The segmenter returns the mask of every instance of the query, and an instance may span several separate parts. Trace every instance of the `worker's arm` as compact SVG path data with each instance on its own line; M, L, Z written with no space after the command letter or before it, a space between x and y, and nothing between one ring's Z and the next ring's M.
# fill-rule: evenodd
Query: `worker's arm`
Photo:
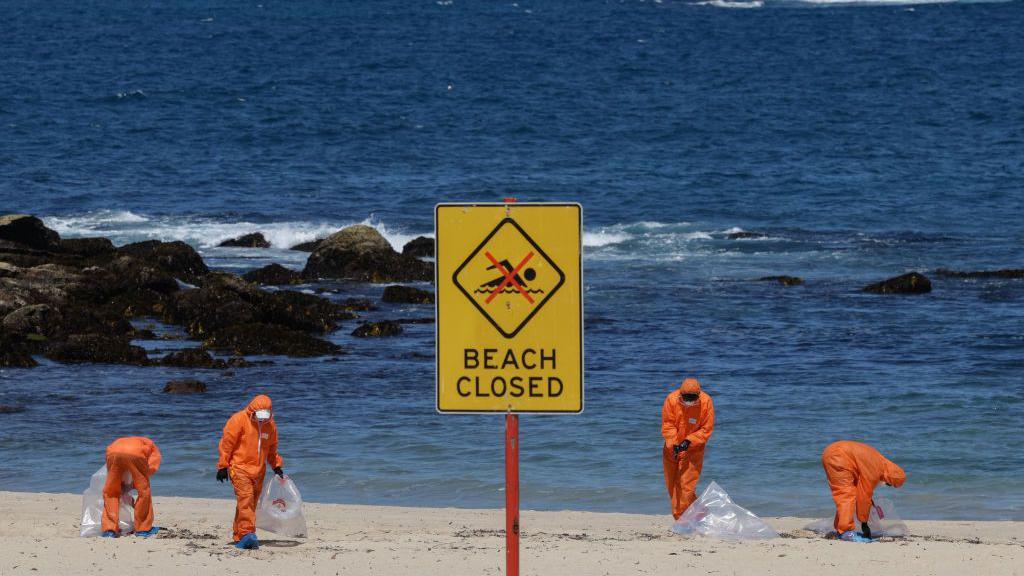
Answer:
M268 461L270 464L271 469L283 467L283 459L278 451L278 437L276 424L272 424L268 440L269 447L268 450Z
M665 441L665 446L671 450L676 443L678 435L677 425L672 403L676 402L674 394L668 396L663 404L662 417L662 434Z
M162 459L161 453L155 443L148 441L150 452L147 461L148 461L149 475L150 476L154 475L159 469Z
M713 432L715 416L713 402L709 396L707 398L706 410L702 411L701 418L700 427L685 438L690 442L690 447L698 449L703 448L707 441L711 436Z
M219 445L219 458L217 466L218 469L228 468L239 440L240 431L240 427L235 421L234 415L227 422L224 427Z

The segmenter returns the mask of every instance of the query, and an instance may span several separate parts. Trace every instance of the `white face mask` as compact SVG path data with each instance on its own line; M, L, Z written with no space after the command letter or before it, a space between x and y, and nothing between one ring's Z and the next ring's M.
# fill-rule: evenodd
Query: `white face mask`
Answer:
M261 409L263 410L256 410L254 414L256 421L266 421L271 418L271 414L270 410Z

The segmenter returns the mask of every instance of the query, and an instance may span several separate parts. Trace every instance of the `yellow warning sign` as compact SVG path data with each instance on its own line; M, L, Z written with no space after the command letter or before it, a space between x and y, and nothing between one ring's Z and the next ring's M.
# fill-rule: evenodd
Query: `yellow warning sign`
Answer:
M437 409L441 412L579 412L583 409L581 254L581 208L579 204L440 204L435 209L437 314Z

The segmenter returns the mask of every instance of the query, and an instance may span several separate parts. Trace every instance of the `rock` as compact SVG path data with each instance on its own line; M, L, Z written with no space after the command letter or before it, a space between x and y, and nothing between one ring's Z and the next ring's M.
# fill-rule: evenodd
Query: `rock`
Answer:
M20 413L25 411L25 406L9 405L0 405L0 414L16 413Z
M312 241L300 243L295 245L290 248L290 250L308 252L313 252L320 246L324 239L317 239Z
M0 217L0 240L5 240L40 250L58 250L60 246L60 238L57 232L47 228L40 219L33 216L21 214L9 214Z
M245 324L231 326L217 332L204 342L204 346L211 349L228 351L238 355L282 355L300 357L327 356L341 353L340 346L311 336L303 332L279 326L263 324Z
M160 364L167 366L194 368L221 369L228 367L226 363L215 359L207 352L200 348L191 348L169 353L160 360Z
M269 248L271 245L260 232L248 234L221 242L218 246L223 247L261 248Z
M83 257L92 257L108 255L112 255L117 250L109 239L100 237L87 238L62 239L59 246L63 252Z
M353 311L373 311L378 309L374 302L368 299L351 298L347 298L340 303L346 310Z
M250 282L262 285L282 285L299 284L303 282L302 275L298 272L285 267L279 264L274 263L259 269L253 270L243 275L242 278Z
M31 368L38 365L31 355L25 347L8 339L2 334L0 334L0 368Z
M726 237L731 240L748 239L753 239L766 238L769 236L763 233L743 231L728 233Z
M435 318L429 317L422 318L401 318L394 321L402 324L433 324L436 322Z
M782 275L776 276L768 276L759 278L758 281L774 281L786 286L796 286L804 284L804 280L802 278L798 277Z
M935 274L940 276L967 279L989 279L993 278L1008 279L1019 279L1024 278L1024 269L1004 269L988 271L969 271L967 272L944 269L937 269Z
M879 294L918 294L930 292L932 288L930 280L922 274L915 272L911 272L879 282L871 284L863 288L862 291Z
M266 295L258 311L262 322L279 325L308 332L317 332L321 333L333 331L337 326L337 321L356 318L356 315L345 306L337 304L321 297L294 291L283 290Z
M402 251L403 255L421 258L424 257L434 257L435 253L435 240L431 238L420 236L405 244Z
M3 318L2 325L4 331L9 334L23 337L32 334L47 334L49 326L61 322L62 318L61 313L48 304L37 304L22 307L8 314Z
M0 261L0 278L7 278L14 277L20 274L22 268L9 263Z
M431 292L408 286L396 285L392 285L385 288L382 297L382 301L392 303L432 304L435 300L435 295Z
M353 336L362 338L375 337L391 337L400 335L404 330L399 322L393 321L383 321L379 322L373 322L363 323L352 332Z
M163 393L174 394L188 394L205 393L207 389L206 384L200 381L193 379L185 379L181 380L172 380L168 382L163 389Z
M145 365L149 363L145 350L140 347L131 345L130 340L126 338L101 334L73 334L66 341L56 343L50 346L46 353L46 357L59 362L72 363L99 363Z
M433 276L433 268L430 264L413 257L397 253L377 230L367 225L353 225L327 237L310 256L303 271L303 276L308 279L333 278L379 283L386 282L419 281L431 280Z
M199 254L189 245L181 241L169 242L163 242L153 240L124 245L117 250L119 254L135 257L149 264L157 267L176 278L180 279L191 284L197 284L209 271Z

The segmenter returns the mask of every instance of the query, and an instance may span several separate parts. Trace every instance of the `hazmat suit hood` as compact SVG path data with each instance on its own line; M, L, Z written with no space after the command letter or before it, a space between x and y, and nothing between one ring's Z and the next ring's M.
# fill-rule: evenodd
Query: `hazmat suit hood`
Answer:
M245 410L248 417L252 418L257 410L269 410L273 415L272 406L272 402L268 395L258 395L252 399L252 400L247 406Z
M888 461L884 464L881 476L882 481L896 488L900 487L905 483L906 477L905 471L900 467L890 461Z
M701 386L698 380L694 378L686 378L683 382L680 388L681 394L698 394L702 391Z

